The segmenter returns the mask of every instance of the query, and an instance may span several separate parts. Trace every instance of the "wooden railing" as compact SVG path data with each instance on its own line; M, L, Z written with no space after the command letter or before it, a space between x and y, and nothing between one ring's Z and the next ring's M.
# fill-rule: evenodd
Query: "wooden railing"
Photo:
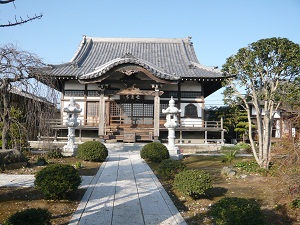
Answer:
M210 128L214 128L223 129L223 121L221 120L219 121L200 121L200 123L190 124L183 124L179 125L182 127L195 127ZM79 125L79 127L84 128L94 127L98 127L99 121L98 119L78 119ZM48 121L49 125L53 128L61 128L66 127L62 119L53 119ZM130 124L121 124L115 126L122 127L122 126L126 127L130 126ZM164 127L165 120L161 120L160 123L160 127ZM114 125L107 125L108 129L110 127L114 127ZM149 123L148 126L150 125Z
M204 121L204 127L207 128L223 128L223 124L222 120L220 121Z
M99 122L99 120L97 119L78 119L79 126L78 124L78 126L83 127L87 127L96 126L94 127L98 126ZM47 121L50 126L54 128L68 127L65 124L66 121L65 121L61 119L52 119Z

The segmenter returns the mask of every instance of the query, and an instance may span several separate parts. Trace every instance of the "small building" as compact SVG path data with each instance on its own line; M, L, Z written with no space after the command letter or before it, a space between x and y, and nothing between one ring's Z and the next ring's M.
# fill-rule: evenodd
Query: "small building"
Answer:
M274 113L271 135L272 139L274 142L283 139L281 138L286 138L291 139L297 135L293 133L293 128L292 124L293 124L289 116L284 110L285 109L278 108ZM257 124L256 119L257 114L253 104L250 104L251 109L250 112L250 116L253 123L253 124ZM265 115L265 111L263 107L262 107L261 111L261 115L264 116ZM263 106L263 103L261 103L261 106Z
M77 134L81 141L87 138L98 139L106 141L122 141L126 142L163 140L167 139L167 130L164 126L166 116L162 114L162 109L166 109L172 95L178 107L182 110L178 119L181 126L177 128L176 137L178 142L191 143L207 143L209 132L217 132L222 140L223 127L220 121L207 123L204 119L204 110L205 98L220 88L223 77L219 70L213 67L207 67L200 64L195 53L191 37L185 38L97 38L84 36L77 51L70 62L58 65L49 65L49 73L57 79L57 90L62 93L61 102L61 109L65 108L73 96L82 111L79 117L80 124L77 129ZM60 118L53 126L55 130L55 137L61 136L66 137L67 128L64 124L65 116L62 110Z

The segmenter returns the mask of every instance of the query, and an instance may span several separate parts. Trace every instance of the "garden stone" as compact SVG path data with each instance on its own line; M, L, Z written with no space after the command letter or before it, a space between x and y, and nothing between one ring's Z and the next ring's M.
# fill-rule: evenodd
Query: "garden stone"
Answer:
M221 171L221 175L226 176L230 178L232 178L236 176L237 172L237 171L230 167L223 167Z
M0 170L10 169L15 168L20 168L25 165L27 164L26 158L25 157L19 150L15 149L10 149L6 150L0 150Z
M244 179L248 176L246 174L242 174L240 177L242 179Z

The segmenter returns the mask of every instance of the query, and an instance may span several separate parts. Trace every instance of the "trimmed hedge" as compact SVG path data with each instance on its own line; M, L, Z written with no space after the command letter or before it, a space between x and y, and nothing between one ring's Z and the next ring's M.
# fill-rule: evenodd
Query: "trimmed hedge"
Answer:
M159 174L165 177L167 177L173 179L176 174L184 170L186 167L184 163L182 161L169 159L165 159L160 163L157 171L158 173Z
M179 190L182 194L190 196L193 198L197 198L206 193L205 192L205 191L212 187L211 182L212 180L210 174L207 173L201 170L185 170L183 171L178 173L175 177L173 184L174 187Z
M46 209L38 208L29 208L31 209L26 209L22 211L20 211L12 215L5 220L4 225L51 225L50 221L51 217L51 213Z
M262 213L259 204L253 199L248 199L233 197L225 197L212 205L210 209L209 213L213 218L213 219L217 225L234 225L238 224L251 225L263 225L264 223Z
M71 165L66 165L54 164L46 167L41 170L35 175L35 179L34 184L36 188L42 191L46 199L66 199L66 194L70 191L76 190L81 183L81 179L79 175L77 170Z
M105 161L105 160L108 155L108 151L106 147L103 143L96 141L88 141L78 146L78 149L76 157L82 159L86 161L98 162Z
M169 153L167 147L161 143L157 142L153 142L145 145L142 149L140 153L141 158L154 162L159 163L163 160L169 158Z

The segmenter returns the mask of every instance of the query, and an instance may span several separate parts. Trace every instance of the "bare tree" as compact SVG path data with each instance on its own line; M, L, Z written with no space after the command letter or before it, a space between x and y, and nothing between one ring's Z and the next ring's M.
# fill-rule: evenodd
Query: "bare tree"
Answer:
M40 14L40 15L29 16L28 15L26 19L21 18L23 17L17 18L17 16L15 16L14 21L15 22L11 22L9 20L7 24L0 24L0 27L9 27L14 26L21 25L33 20L37 19L41 19L43 15L44 14ZM0 0L0 4L4 4L13 3L14 5L15 0Z
M39 126L39 129L44 130L49 127L45 124L47 119L53 116L53 112L56 108L52 102L57 102L57 93L54 88L53 90L54 84L52 77L46 73L45 65L40 58L33 54L22 50L12 45L7 45L0 48L0 91L1 95L0 104L0 118L2 125L2 150L10 148L8 141L10 138L10 129L14 123L18 123L18 121L11 113L11 109L16 101L12 96L14 95L21 96L21 92L23 95L17 102L18 107L23 111L24 119L22 126L19 126L20 130L28 134ZM25 132L22 128L26 129Z

